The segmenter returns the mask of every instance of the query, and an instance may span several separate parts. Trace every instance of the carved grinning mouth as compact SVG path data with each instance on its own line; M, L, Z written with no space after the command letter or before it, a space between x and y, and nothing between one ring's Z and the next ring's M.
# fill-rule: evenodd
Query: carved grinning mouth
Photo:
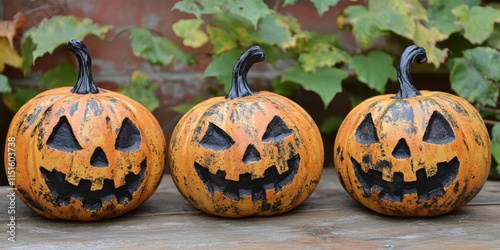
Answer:
M262 178L255 179L251 180L251 173L247 173L239 175L239 181L227 180L225 177L227 172L219 170L216 174L210 173L208 169L197 163L194 164L196 172L205 185L208 191L213 195L217 191L222 192L227 197L233 200L238 200L244 196L252 196L253 203L260 200L265 200L266 196L266 190L273 190L277 193L281 191L283 187L291 183L298 171L300 160L299 154L297 154L287 161L288 166L288 170L284 172L280 175L274 165L266 169Z
M402 202L404 195L417 193L419 201L425 201L437 196L444 194L444 188L450 185L455 179L458 173L458 168L460 164L456 156L448 162L437 163L437 172L433 176L427 177L425 169L419 169L416 173L417 180L412 182L405 182L403 173L395 171L392 182L387 182L382 179L382 173L371 168L368 172L364 172L361 167L361 164L351 157L351 161L353 165L355 174L364 189L364 194L367 198L371 196L371 190L378 191L380 199L387 200L393 202Z
M56 202L60 206L68 206L71 198L82 201L84 209L89 210L100 210L104 202L108 201L117 200L121 204L126 204L141 185L143 182L145 177L147 164L145 159L140 163L141 171L136 175L132 172L127 174L125 177L125 183L122 187L115 188L114 181L110 179L105 179L101 190L90 191L92 181L81 179L77 187L65 180L66 175L54 169L49 171L43 167L39 168L44 177L47 185L52 194Z

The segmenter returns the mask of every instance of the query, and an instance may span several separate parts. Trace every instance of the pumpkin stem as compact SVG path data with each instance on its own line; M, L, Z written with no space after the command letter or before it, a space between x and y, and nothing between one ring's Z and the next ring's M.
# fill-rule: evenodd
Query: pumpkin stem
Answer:
M95 94L100 93L94 82L91 73L91 59L90 54L87 48L83 42L79 40L73 39L68 42L69 50L75 55L78 61L79 71L78 77L77 81L75 85L71 90L72 93L81 94L86 94L91 93Z
M230 99L239 98L250 95L255 93L249 88L246 77L249 70L255 63L264 61L265 57L264 51L258 46L252 46L243 53L241 55L234 66L232 76L232 83L231 88L229 92L226 96L226 99Z
M399 66L397 72L397 77L400 85L400 89L394 98L399 99L415 97L422 94L414 87L411 77L410 73L412 64L416 60L419 64L427 61L426 53L425 49L421 47L415 45L411 45L405 49L401 57Z

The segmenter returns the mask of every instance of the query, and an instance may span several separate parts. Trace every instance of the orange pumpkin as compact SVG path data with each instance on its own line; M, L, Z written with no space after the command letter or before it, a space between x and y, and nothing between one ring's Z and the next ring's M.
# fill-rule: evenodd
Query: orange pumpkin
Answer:
M81 41L71 40L68 44L70 49L77 57L79 64L79 75L75 88L63 87L42 92L22 106L13 118L7 134L16 145L16 159L15 186L18 197L29 207L42 216L49 218L70 220L89 221L115 217L134 209L150 197L156 189L163 175L166 159L166 144L161 128L152 114L139 103L121 94L95 87L90 70L91 59L86 47Z
M264 52L259 46L253 46L243 53L233 69L232 88L226 97L215 97L198 104L183 116L174 129L169 148L169 165L173 180L181 194L195 207L208 214L225 217L236 217L272 215L284 213L295 208L308 198L318 184L323 167L324 155L321 135L314 121L299 105L280 95L265 91L255 93L247 86L246 75L251 66L256 62L264 60Z
M481 116L469 102L457 96L448 93L425 91L420 92L413 87L410 74L411 63L415 60L420 63L426 61L425 49L415 46L409 46L403 53L398 71L400 90L395 96L391 94L376 96L366 100L354 108L347 116L340 127L334 145L334 162L338 176L346 191L354 198L373 211L388 215L409 217L442 215L458 209L475 197L486 181L490 165L490 145L489 136Z

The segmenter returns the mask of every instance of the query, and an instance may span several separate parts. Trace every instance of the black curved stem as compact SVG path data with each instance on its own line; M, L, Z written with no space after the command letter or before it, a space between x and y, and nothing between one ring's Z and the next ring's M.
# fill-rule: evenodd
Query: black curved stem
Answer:
M226 99L230 99L239 98L250 95L255 93L249 88L246 77L249 70L255 63L265 61L265 56L264 51L258 46L252 46L243 53L241 55L234 66L232 76L232 83L231 88L229 92L226 96Z
M416 60L419 64L427 61L426 52L424 48L415 45L411 45L405 49L401 57L399 66L397 72L397 76L400 86L399 90L395 97L397 99L399 99L415 97L422 94L414 87L410 72L412 64Z
M75 85L71 90L72 93L81 94L87 94L91 93L95 94L100 92L99 91L94 82L92 77L91 70L91 59L90 54L87 48L83 42L79 40L73 39L68 42L69 50L75 55L78 61L79 71L78 77L77 81Z

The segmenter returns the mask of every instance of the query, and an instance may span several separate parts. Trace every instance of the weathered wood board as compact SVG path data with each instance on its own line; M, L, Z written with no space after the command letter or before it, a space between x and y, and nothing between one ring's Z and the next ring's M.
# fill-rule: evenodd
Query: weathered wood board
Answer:
M455 213L434 218L396 218L379 215L368 210L350 198L340 185L333 169L325 169L318 188L302 206L291 212L280 216L237 219L226 219L206 215L191 207L177 191L170 178L167 174L157 191L151 198L135 211L115 219L95 222L70 222L45 219L37 215L24 205L20 200L16 200L16 243L7 240L8 206L7 187L0 187L0 215L4 228L0 241L0 249L74 249L131 248L194 249L277 249L281 247L289 249L383 248L406 249L433 249L437 248L452 249L472 248L477 249L500 248L500 181L488 181L479 195L470 203Z

